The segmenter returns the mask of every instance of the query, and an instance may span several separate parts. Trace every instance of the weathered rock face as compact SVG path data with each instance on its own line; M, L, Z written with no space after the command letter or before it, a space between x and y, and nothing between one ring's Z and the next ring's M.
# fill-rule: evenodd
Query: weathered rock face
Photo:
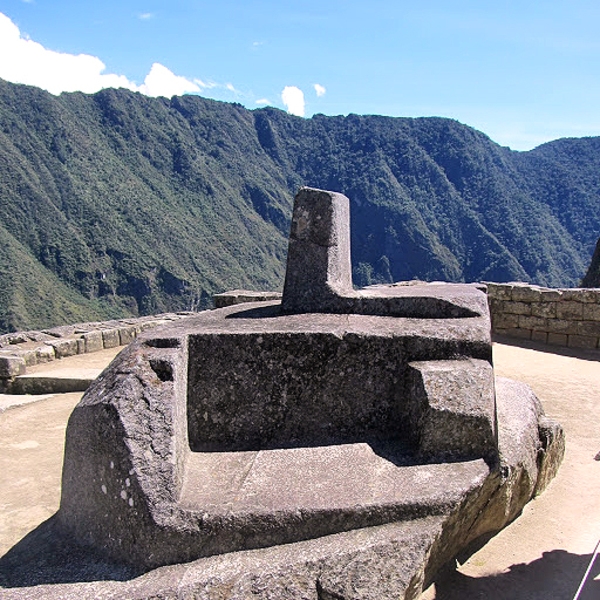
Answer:
M280 315L278 302L265 305L237 306L201 314L180 330L174 327L132 344L98 380L74 412L68 430L60 516L64 526L82 542L100 544L115 558L130 561L144 569L221 553L310 539L351 529L444 512L461 501L465 492L484 480L497 457L496 431L488 329L477 327L476 319L427 321L360 315ZM453 371L451 379L434 370ZM413 360L428 356L430 361Z
M600 238L599 238L594 251L589 268L581 283L581 287L592 288L600 288Z
M218 309L143 336L126 349L89 390L69 419L58 527L66 536L140 572L158 568L125 588L103 587L103 597L167 597L184 592L199 598L305 598L326 599L416 598L440 567L481 536L501 529L554 474L564 451L561 427L545 418L538 401L526 385L494 379L491 358L490 323L485 294L474 285L393 286L356 291L350 287L347 200L338 194L303 188L296 199L284 299Z

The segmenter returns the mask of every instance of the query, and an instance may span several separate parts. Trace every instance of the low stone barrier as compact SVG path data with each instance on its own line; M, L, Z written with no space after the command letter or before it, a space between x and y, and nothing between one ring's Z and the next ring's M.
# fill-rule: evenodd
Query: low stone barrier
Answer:
M25 373L27 368L65 357L97 351L129 344L143 331L197 314L189 311L102 322L92 322L51 328L40 331L32 331L9 333L0 336L0 390L9 381Z
M600 349L600 288L582 288L552 289L519 282L509 283L486 282L493 333L513 337L573 348ZM192 312L181 312L102 322L94 322L57 327L36 331L9 333L0 336L0 388L3 380L10 380L19 375L24 374L29 367L73 355L82 354L129 344L143 331L196 314ZM260 293L235 290L215 297L216 308L246 302L281 298L279 293Z
M573 348L596 349L600 348L600 288L581 288L553 289L522 283L486 283L491 316L493 333L513 337Z

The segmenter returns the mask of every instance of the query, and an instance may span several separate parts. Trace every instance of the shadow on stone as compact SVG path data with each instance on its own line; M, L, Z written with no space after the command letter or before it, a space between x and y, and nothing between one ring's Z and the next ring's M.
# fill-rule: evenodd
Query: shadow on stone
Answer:
M237 312L230 314L225 317L227 319L256 319L275 318L279 317L284 319L286 315L281 315L280 304L270 305L256 307L245 310L241 310Z
M591 559L592 555L576 555L563 550L555 550L543 553L542 557L528 564L521 563L510 566L508 572L482 577L471 577L456 571L446 572L436 583L435 600L457 600L481 598L492 598L496 600L553 600L573 598ZM600 560L597 559L589 575L579 600L594 600L600 597L600 582L596 579L600 573Z
M0 587L15 588L47 584L105 581L126 581L136 576L134 570L123 564L111 563L89 548L80 547L59 532L55 514L27 535L0 558Z

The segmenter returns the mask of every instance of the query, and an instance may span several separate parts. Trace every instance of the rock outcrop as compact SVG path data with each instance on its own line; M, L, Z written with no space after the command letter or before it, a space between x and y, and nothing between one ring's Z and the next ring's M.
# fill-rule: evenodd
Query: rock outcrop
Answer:
M508 524L554 475L565 450L561 427L545 416L538 400L526 385L494 377L491 359L490 319L485 293L474 285L381 286L354 292L350 283L347 197L304 187L296 198L283 300L236 305L204 313L139 336L94 383L70 417L67 433L60 510L47 527L72 562L71 581L89 581L91 572L118 573L129 581L44 585L28 591L66 599L93 591L104 598L310 598L317 600L416 598L445 564Z
M600 288L600 238L599 238L594 251L589 268L581 283L581 287L592 288Z

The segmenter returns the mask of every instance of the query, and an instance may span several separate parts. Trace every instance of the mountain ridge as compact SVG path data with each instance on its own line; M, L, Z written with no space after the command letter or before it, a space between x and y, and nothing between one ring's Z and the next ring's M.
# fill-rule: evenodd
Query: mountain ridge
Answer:
M211 294L234 288L281 289L293 195L302 184L342 192L351 200L353 270L356 285L411 279L462 281L521 280L551 286L576 285L584 274L600 229L597 200L600 189L600 138L556 140L525 153L498 146L481 132L450 119L315 115L306 120L269 107L255 110L194 96L152 99L126 90L106 89L92 95L73 93L54 96L39 89L0 81L0 236L6 240L6 250L0 254L0 281L8 282L0 298L0 331L52 326L61 322L101 319L209 306ZM19 264L27 265L28 281L10 275Z

